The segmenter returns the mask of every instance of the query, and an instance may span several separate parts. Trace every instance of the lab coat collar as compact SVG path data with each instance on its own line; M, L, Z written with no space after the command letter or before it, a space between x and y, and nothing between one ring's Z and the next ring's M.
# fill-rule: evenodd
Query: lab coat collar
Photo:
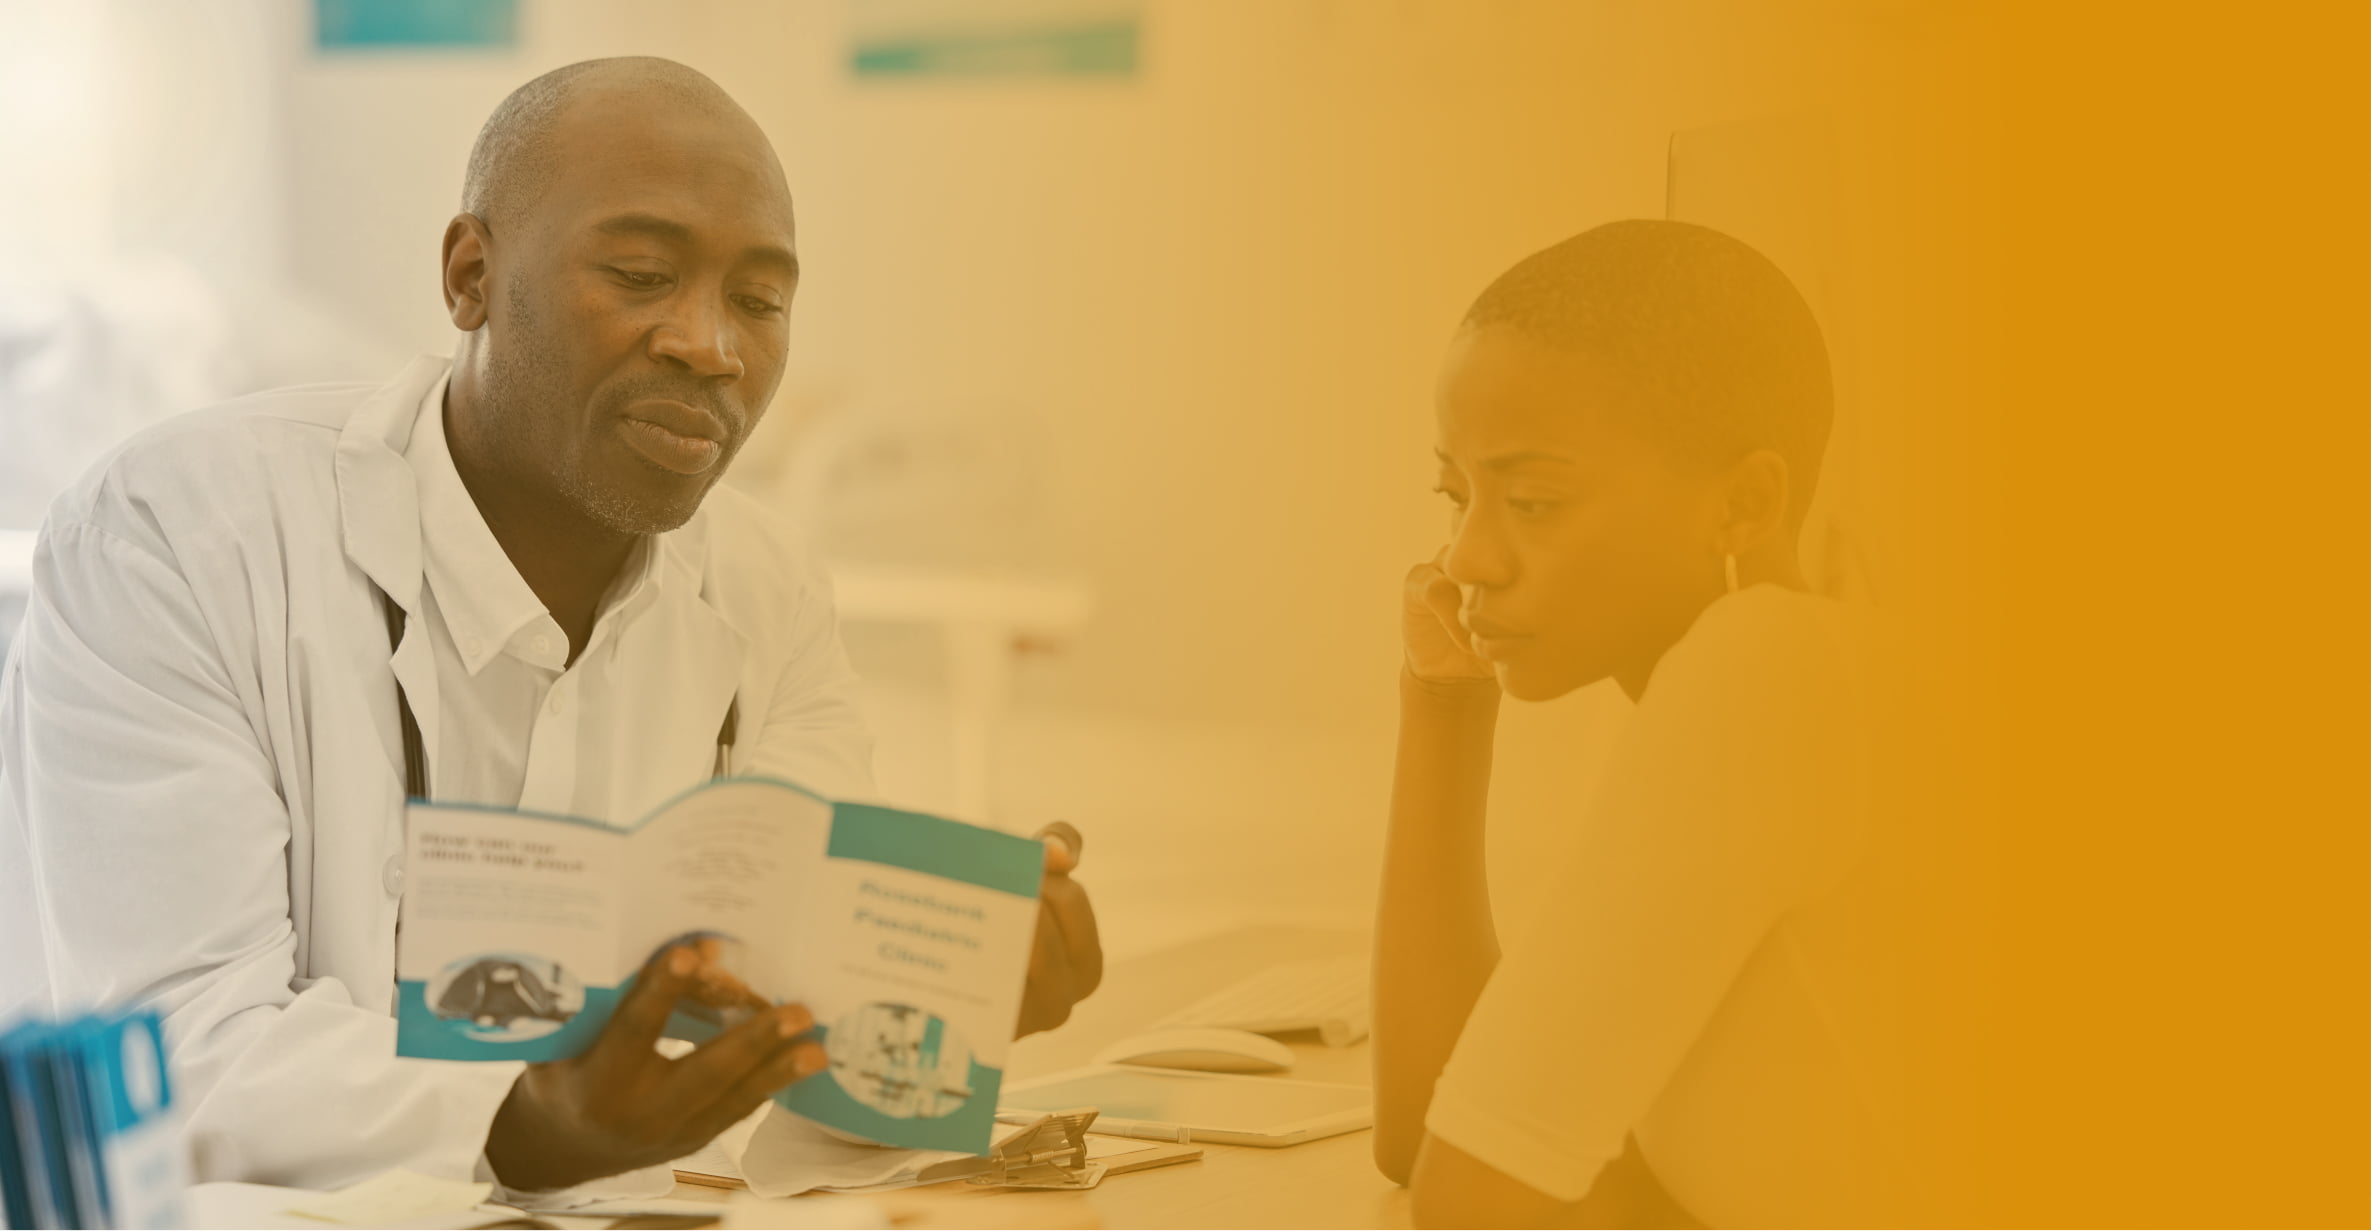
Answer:
M358 405L339 437L335 468L344 545L349 559L407 614L406 634L391 656L390 664L421 728L433 790L440 710L433 653L421 628L423 562L419 485L405 456L425 397L452 369L449 359L424 355ZM751 636L713 602L707 583L708 521L704 507L684 527L660 536L639 555L641 570L620 598L618 617L667 596L689 621L618 620L623 639L650 643L644 651L680 654L676 686L703 711L721 712L734 693Z
M650 579L617 611L608 652L628 661L667 663L666 671L642 670L620 673L615 701L625 712L653 724L651 739L661 741L687 738L705 746L717 736L719 722L736 699L752 639L713 603L704 585L707 523L704 513L652 542ZM675 781L648 798L654 803L682 785ZM752 731L751 715L744 714L741 730Z
M667 652L681 656L685 678L681 686L699 707L692 712L721 714L736 694L740 669L754 638L712 600L708 583L709 516L706 502L684 526L659 537L652 547L649 578L639 591L644 603L664 602L673 612L667 620L645 619L636 622L648 629L671 624L670 638L680 642Z
M621 622L634 618L637 613L659 599L666 589L670 540L683 531L642 539L603 601L601 618ZM689 592L696 591L696 580Z
M407 614L403 636L390 655L391 670L421 733L431 795L440 740L441 708L432 649L422 627L422 561L418 491L415 477L404 457L423 397L450 371L448 360L423 355L357 406L340 435L334 465L343 541L348 558Z
M411 617L419 614L423 572L419 483L406 456L424 400L450 373L450 359L422 355L358 406L341 433L335 465L344 543L349 558ZM623 583L619 605L640 605L656 587L688 589L726 626L745 639L749 635L709 601L706 584L707 518L704 506L685 526L659 536L654 550L637 554L638 572Z
M703 510L697 513L683 526L660 537L650 560L650 580L651 586L694 596L730 628L731 622L709 604L706 583L706 563L709 547L707 539L707 519L703 501Z
M336 446L335 471L344 546L349 559L410 616L419 615L422 571L418 493L413 473L404 458L423 397L450 369L449 359L421 355L391 382L369 395L349 417Z
M442 396L450 376L438 378L423 397L404 457L415 477L420 509L420 532L425 580L465 667L473 677L502 652L524 628L548 619L547 609L519 573L484 520L453 462L443 427Z

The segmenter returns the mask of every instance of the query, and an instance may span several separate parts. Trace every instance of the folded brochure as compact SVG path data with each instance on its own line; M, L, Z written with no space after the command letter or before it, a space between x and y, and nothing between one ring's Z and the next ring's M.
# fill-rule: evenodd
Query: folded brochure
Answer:
M399 910L397 1054L445 1060L554 1060L588 1049L648 958L666 945L690 940L763 999L807 1006L830 1068L775 1095L780 1106L825 1125L892 1146L988 1154L1006 1051L1016 1025L1038 909L1043 843L941 817L826 799L778 779L736 778L707 783L671 800L629 829L576 818L414 800L408 809L406 890ZM670 1022L668 1034L700 1041L729 1026L733 1016L685 1001Z

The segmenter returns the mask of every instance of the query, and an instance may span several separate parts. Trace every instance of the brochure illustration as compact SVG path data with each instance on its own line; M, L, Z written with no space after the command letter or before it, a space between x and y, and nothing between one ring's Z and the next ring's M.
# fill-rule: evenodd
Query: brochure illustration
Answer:
M400 905L397 1054L445 1060L554 1060L588 1049L646 961L663 946L689 941L760 998L806 1005L831 1065L774 1096L783 1107L828 1126L894 1146L988 1153L1003 1065L1018 1015L1038 910L1043 843L930 815L826 799L780 780L736 777L691 789L628 830L576 818L414 800L408 809L406 892ZM682 1001L667 1033L699 1042L729 1027L738 1016Z

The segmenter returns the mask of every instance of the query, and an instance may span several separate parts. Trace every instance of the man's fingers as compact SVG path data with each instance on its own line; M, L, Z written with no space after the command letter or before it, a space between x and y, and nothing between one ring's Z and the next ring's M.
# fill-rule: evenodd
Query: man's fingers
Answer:
M1074 978L1074 994L1081 999L1099 987L1103 971L1098 925L1085 888L1077 882L1064 877L1046 887L1042 900L1056 927Z
M780 1090L822 1070L829 1064L824 1047L810 1040L800 1040L782 1045L706 1108L688 1126L689 1136L697 1140L694 1149L707 1145L715 1137L743 1119Z
M770 1003L751 989L738 977L716 965L703 965L687 982L686 995L701 1004L718 1009L743 1009L764 1010Z
M782 1005L754 1015L676 1061L669 1080L691 1107L706 1107L720 1094L768 1061L771 1056L814 1025L812 1015L801 1005Z
M1052 1028L1068 1017L1069 1006L1078 998L1073 994L1075 977L1060 930L1050 905L1041 900L1040 916L1032 940L1031 956L1025 989L1021 1028L1023 1033Z
M1059 923L1055 916L1051 903L1041 897L1040 914L1033 934L1030 967L1031 983L1036 983L1040 978L1054 975L1068 965L1063 961L1065 950Z
M1039 833L1047 848L1046 873L1040 888L1040 916L1033 938L1021 1033L1054 1028L1069 1016L1071 1006L1099 986L1103 966L1098 927L1084 888L1069 877L1084 839L1072 825L1055 821Z
M1038 836L1045 844L1046 852L1045 867L1048 872L1066 874L1076 869L1083 854L1083 835L1069 822L1055 821L1040 829Z
M634 1056L647 1054L660 1037L676 1003L687 989L700 963L696 951L689 946L675 945L660 950L645 964L596 1043L596 1049Z
M1066 821L1056 820L1049 823L1040 830L1042 837L1062 841L1068 848L1074 861L1083 856L1084 839L1080 831L1073 825Z

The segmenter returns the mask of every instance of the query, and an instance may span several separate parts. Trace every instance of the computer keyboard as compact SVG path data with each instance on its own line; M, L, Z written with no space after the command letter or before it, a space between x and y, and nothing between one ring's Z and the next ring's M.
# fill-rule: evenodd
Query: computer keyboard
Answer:
M1221 1027L1267 1035L1314 1029L1328 1046L1344 1047L1362 1040L1370 1029L1370 1012L1368 971L1370 959L1364 955L1280 964L1196 1003L1159 1023L1163 1027Z

